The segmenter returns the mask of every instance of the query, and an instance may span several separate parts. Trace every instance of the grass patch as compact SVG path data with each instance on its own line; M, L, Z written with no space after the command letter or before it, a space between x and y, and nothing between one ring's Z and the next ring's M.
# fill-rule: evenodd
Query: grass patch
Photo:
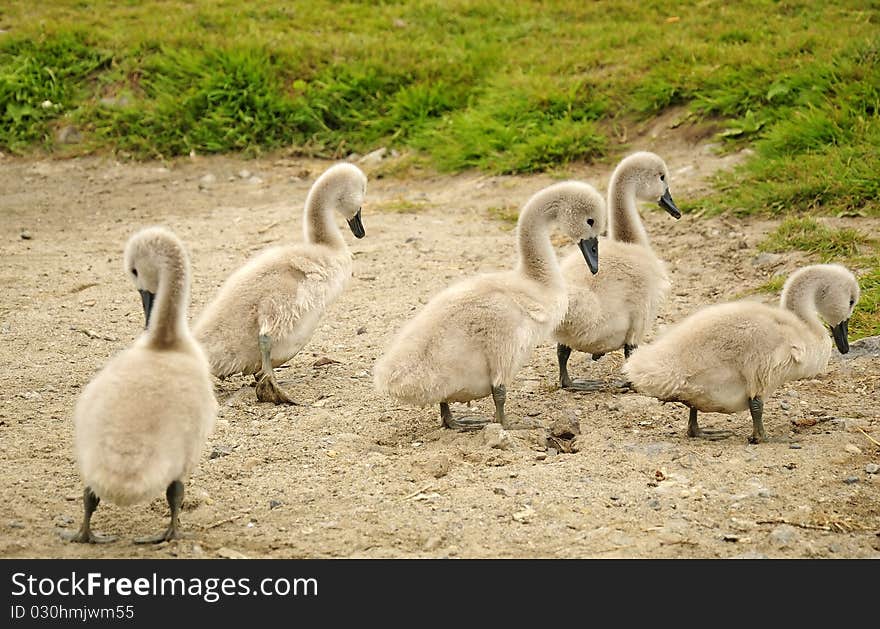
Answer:
M519 216L519 206L509 205L497 206L490 206L487 210L489 216L493 219L503 223L503 229L508 230L513 229L517 224Z
M799 250L816 255L821 262L831 262L841 259L850 259L859 255L872 241L864 234L852 228L833 229L811 217L791 217L782 221L776 230L758 245L759 251L780 252Z
M880 6L858 0L718 3L694 0L673 6L656 1L517 3L495 0L406 1L375 3L321 0L302 4L273 0L249 5L231 0L167 0L157 3L7 0L0 15L0 112L6 115L0 149L19 152L50 145L49 123L63 113L88 137L82 149L107 148L142 158L229 151L253 154L285 146L315 156L338 157L383 146L421 150L440 169L478 168L495 174L551 170L616 152L615 129L655 115L671 105L686 105L694 116L718 118L730 143L754 142L759 155L735 176L721 181L726 193L707 204L740 212L877 211L878 73ZM57 110L38 108L45 99L62 106Z
M382 212L402 214L414 214L419 212L426 206L426 202L399 197L392 199L384 202L378 205L377 209Z

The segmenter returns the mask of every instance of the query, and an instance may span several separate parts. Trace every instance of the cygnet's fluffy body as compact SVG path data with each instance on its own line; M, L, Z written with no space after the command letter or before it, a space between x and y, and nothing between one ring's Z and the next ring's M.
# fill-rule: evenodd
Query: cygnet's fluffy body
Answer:
M568 297L549 238L549 223L556 219L571 237L580 242L582 251L593 268L598 264L595 236L603 230L605 215L604 202L593 187L579 182L564 182L547 188L534 195L520 214L517 231L519 264L515 270L484 274L462 281L437 294L413 319L403 326L385 354L377 362L374 370L376 389L400 401L417 406L440 403L444 424L450 427L464 427L450 420L448 402L465 402L492 394L496 404L496 420L507 425L503 411L505 387L529 358L535 346L552 332L566 312Z
M277 403L294 401L277 386L272 369L294 357L309 340L328 307L341 295L352 273L352 255L335 222L334 211L343 214L356 238L364 237L361 209L366 189L366 177L355 165L342 162L325 171L312 187L306 201L304 223L306 243L272 247L256 255L227 279L216 296L206 307L194 328L196 337L204 346L214 375L261 374L257 386L257 399Z
M122 506L141 503L165 492L172 508L172 524L160 539L170 539L177 535L177 511L183 496L183 483L197 465L204 444L214 425L217 409L207 361L200 347L190 333L186 320L189 297L189 260L182 243L167 229L155 227L142 230L130 239L125 251L125 269L141 293L148 324L147 329L131 347L112 358L83 390L74 412L75 448L80 472L85 484L86 520L74 540L82 542L98 541L89 530L88 521L99 500L104 499Z
M832 343L820 319L824 319L831 328L839 350L844 353L849 350L846 332L848 320L859 297L858 283L847 269L838 265L813 265L797 271L786 281L778 308L748 300L705 307L675 325L655 341L635 351L623 367L637 391L665 401L680 401L692 409L689 436L711 436L710 431L701 431L696 422L696 411L730 413L750 409L754 424L753 441L766 441L762 421L763 400L787 381L815 376L825 370L830 356Z
M577 252L573 252L563 259L561 266L568 288L569 305L565 316L555 332L560 373L560 387L572 390L595 390L602 385L597 382L570 379L566 364L572 349L591 354L597 359L606 353L624 348L626 356L640 343L655 321L658 310L668 295L670 284L664 264L652 250L636 206L637 200L649 200L657 203L675 217L681 217L669 191L667 166L661 158L653 153L639 152L622 159L611 177L608 196L609 237L601 239L602 267L598 274L587 273Z

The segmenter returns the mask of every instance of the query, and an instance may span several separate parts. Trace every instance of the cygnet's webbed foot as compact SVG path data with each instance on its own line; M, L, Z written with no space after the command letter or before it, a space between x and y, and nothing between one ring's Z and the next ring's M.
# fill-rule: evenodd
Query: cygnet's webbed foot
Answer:
M76 532L64 531L59 534L62 540L77 543L102 544L115 542L118 538L115 536L107 536L94 533L89 529L85 531L82 527Z
M490 422L488 419L475 416L470 416L454 418L447 402L441 402L440 407L442 423L444 427L455 430L464 431L475 431L481 429Z
M688 428L687 433L688 437L705 439L713 441L728 438L734 434L731 430L722 430L702 429L699 425L697 419L697 410L693 408L690 409Z
M82 523L78 531L74 533L67 531L61 532L60 537L65 540L76 543L109 543L115 541L117 537L99 535L92 532L90 522L93 514L100 502L100 498L92 491L90 487L86 486L83 493L83 509L84 515Z
M576 392L597 392L605 388L606 384L602 381L597 380L575 379L568 379L566 383L562 383L562 388L567 391Z
M266 373L258 381L255 388L257 400L261 402L270 402L277 405L281 404L298 405L286 392L281 389L276 380L273 373Z
M601 359L605 354L606 353L594 353L596 354L591 354L591 357L593 361L597 361Z
M169 525L165 531L156 535L133 539L135 544L154 544L181 538L182 535L179 530L179 514L184 496L184 486L181 481L177 480L171 482L166 490L166 497L171 513Z
M156 544L177 539L181 539L183 536L176 525L170 525L165 531L152 536L148 536L136 538L132 541L136 544Z

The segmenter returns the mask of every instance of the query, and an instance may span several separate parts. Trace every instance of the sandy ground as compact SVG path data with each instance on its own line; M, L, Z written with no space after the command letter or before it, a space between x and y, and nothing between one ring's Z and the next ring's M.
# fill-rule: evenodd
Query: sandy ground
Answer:
M549 176L511 177L413 175L371 177L364 217L367 237L357 242L345 232L355 256L354 278L303 352L278 372L280 381L304 405L286 408L256 403L250 377L217 382L220 419L188 488L182 519L188 538L155 546L134 546L129 539L163 529L168 512L163 497L131 509L102 504L93 519L96 530L121 536L114 545L84 546L61 542L58 532L79 525L81 488L72 451L71 410L81 389L110 356L130 344L143 328L140 300L121 270L121 252L128 235L141 226L163 222L189 245L194 267L192 316L199 312L229 272L266 245L301 239L301 208L310 184L327 163L286 157L249 160L198 157L171 163L120 164L105 156L61 161L0 158L0 441L1 557L880 557L880 477L865 472L867 464L880 462L880 451L861 430L880 441L878 353L857 349L819 378L788 384L765 404L765 426L776 442L748 446L749 415L702 415L703 426L733 428L735 437L711 443L686 438L686 409L634 394L572 394L557 389L554 344L543 342L508 391L508 412L541 420L576 419L582 432L571 454L565 442L549 448L540 430L515 434L507 449L489 447L482 434L440 430L437 409L404 408L373 393L371 365L400 324L439 289L462 276L515 264L512 226L490 216L490 207L516 207L553 179ZM676 222L658 209L643 212L655 248L668 265L675 286L657 329L705 304L730 299L804 262L800 255L759 256L754 246L773 225L771 221L687 216ZM698 128L671 128L668 118L631 139L635 148L652 148L669 162L673 194L680 202L706 191L708 174L734 164L742 155L716 156ZM573 375L614 379L623 360L619 352L594 363L577 353L570 364ZM604 187L612 165L572 168L571 175ZM492 402L483 399L474 409L489 414Z

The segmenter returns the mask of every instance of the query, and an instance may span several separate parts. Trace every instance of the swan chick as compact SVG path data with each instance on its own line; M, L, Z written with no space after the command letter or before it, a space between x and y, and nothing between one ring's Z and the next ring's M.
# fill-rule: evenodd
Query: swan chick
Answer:
M140 294L146 320L146 330L130 348L113 357L84 389L74 410L74 441L79 469L85 485L83 496L84 516L78 532L63 536L71 541L85 543L114 541L91 532L91 517L102 499L124 506L148 501L164 490L171 513L170 523L165 531L155 536L134 540L138 543L159 542L179 538L179 514L184 494L184 483L197 465L203 445L214 426L217 410L208 363L187 325L190 273L189 257L181 241L170 231L160 226L140 230L129 239L125 251L125 272L133 281Z
M741 301L705 307L676 324L657 340L636 350L622 368L637 391L664 401L679 401L690 408L687 436L714 439L730 436L730 431L712 431L701 429L697 420L697 411L731 413L749 409L753 424L752 443L765 442L767 437L763 424L763 402L786 381L816 376L826 368L831 352L831 341L822 323L823 319L831 330L834 342L841 353L848 353L848 321L860 296L858 282L850 271L836 263L807 266L792 274L785 282L778 307L750 301Z
M653 324L659 308L666 299L670 284L664 265L652 250L637 208L638 200L655 202L677 220L681 215L670 193L668 169L663 159L651 152L638 152L625 157L618 165L610 178L607 198L609 237L601 240L603 268L596 276L586 273L575 251L560 263L569 289L569 304L566 316L555 331L560 388L570 391L597 391L606 385L601 381L570 378L567 362L573 349L591 354L596 361L607 353L622 348L627 359Z
M414 318L404 325L374 368L374 383L378 391L407 404L422 406L439 403L442 423L449 428L472 429L485 425L488 421L478 418L452 418L449 402L464 402L492 395L495 406L494 420L509 429L534 427L524 422L515 423L505 415L506 387L529 357L535 346L550 335L565 313L568 299L565 286L549 236L549 225L555 220L578 245L587 264L594 274L598 269L598 234L603 231L606 218L604 199L587 183L568 181L549 186L532 196L520 213L517 228L518 266L512 270L478 275L453 285L433 297Z
M365 236L361 215L367 180L360 168L348 163L338 163L328 169L315 181L306 199L304 211L305 243L271 247L257 254L231 275L205 309L194 327L195 336L204 347L214 376L223 377L239 373L256 375L256 398L262 402L295 404L294 400L277 383L273 369L293 358L310 339L326 309L340 296L352 273L352 255L334 219L334 211L343 215L356 239Z

